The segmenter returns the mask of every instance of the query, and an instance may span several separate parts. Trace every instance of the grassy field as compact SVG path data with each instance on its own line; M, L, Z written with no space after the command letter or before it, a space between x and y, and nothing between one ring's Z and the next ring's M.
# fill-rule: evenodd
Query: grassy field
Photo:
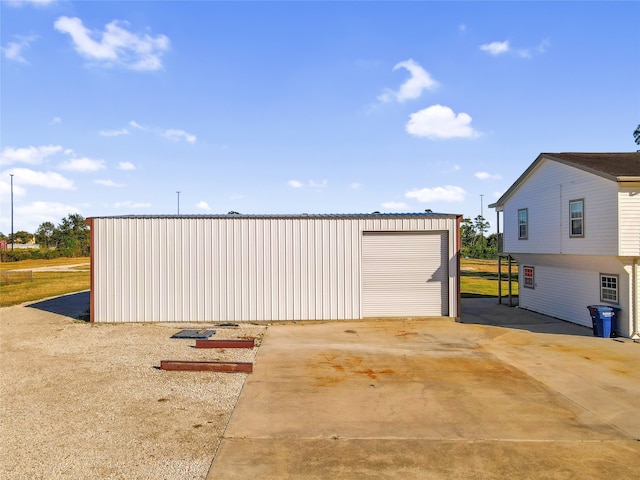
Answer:
M462 297L498 297L498 265L497 260L467 259L461 259L461 291ZM518 295L517 272L517 266L512 266L512 274L515 280L512 284L512 295ZM502 293L505 297L508 292L508 282L504 280L507 273L507 266L503 264L503 270Z
M66 294L89 289L90 283L88 256L79 258L60 258L49 260L27 260L16 262L6 262L0 263L0 271L21 270L33 270L33 281L28 281L0 285L0 307L4 307ZM35 269L45 267L59 267L79 264L88 264L65 271L39 271Z
M38 271L33 272L34 280L25 282L6 285L0 285L0 307L10 306L30 301L35 301L54 296L62 295L88 289L90 285L89 266L86 265L65 271L56 271L52 272ZM497 277L497 260L461 259L461 291L463 297L497 297L498 293ZM61 258L49 260L27 260L18 262L0 263L0 270L35 269L42 267L53 267L89 263L89 258ZM508 287L508 282L502 281L503 295L507 295ZM518 294L517 280L512 285L514 296ZM513 267L513 275L517 278L517 267ZM503 265L503 279L506 275L507 268Z

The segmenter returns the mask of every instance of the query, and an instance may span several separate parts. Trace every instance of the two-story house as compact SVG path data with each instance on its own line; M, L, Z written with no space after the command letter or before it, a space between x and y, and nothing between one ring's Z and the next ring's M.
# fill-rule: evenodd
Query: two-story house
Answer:
M616 332L621 336L640 338L639 316L640 276L640 153L542 153L492 207L498 212L498 225L502 215L503 231L502 251L518 261L519 303L520 307L586 326L592 326L587 305L606 304L619 307Z

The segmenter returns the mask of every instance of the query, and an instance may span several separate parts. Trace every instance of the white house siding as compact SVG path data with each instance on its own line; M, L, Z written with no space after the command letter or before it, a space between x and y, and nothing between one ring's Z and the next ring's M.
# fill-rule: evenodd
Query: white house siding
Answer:
M619 255L626 256L640 257L640 185L633 187L621 187L618 194L620 233L620 251Z
M630 274L631 270L625 259L599 256L514 254L519 264L519 303L520 307L586 326L591 327L592 323L586 306L604 304L600 299L600 273L619 275L619 302L616 306L622 307L618 317L618 330L621 335L629 336L632 330L628 306L631 293ZM524 265L535 267L535 289L524 288L522 275Z
M554 161L543 160L508 200L504 206L504 251L510 253L575 254L598 255L618 255L617 212L617 186L615 182ZM569 238L569 200L585 199L584 238ZM528 209L528 240L518 240L518 209Z
M455 317L457 310L457 216L389 215L363 215L358 216L237 216L200 217L196 216L166 217L98 217L90 219L92 239L92 320L96 322L140 322L301 320L320 319L325 320L361 318L361 244L364 231L448 231L449 311Z

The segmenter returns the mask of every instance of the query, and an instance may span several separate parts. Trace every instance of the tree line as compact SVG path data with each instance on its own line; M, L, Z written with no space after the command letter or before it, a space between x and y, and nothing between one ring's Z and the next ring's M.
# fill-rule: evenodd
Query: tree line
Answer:
M51 222L43 222L34 233L21 230L12 234L6 235L0 232L0 239L7 241L7 250L0 252L3 261L15 261L30 258L47 258L88 256L90 249L90 232L85 218L79 214L69 214L61 220L59 224L55 225ZM37 244L39 248L25 249L11 249L12 244L28 244L31 243Z
M478 215L473 221L469 218L463 218L460 229L461 243L461 255L465 257L485 259L493 259L497 258L499 237L497 234L485 235L491 224L482 216Z

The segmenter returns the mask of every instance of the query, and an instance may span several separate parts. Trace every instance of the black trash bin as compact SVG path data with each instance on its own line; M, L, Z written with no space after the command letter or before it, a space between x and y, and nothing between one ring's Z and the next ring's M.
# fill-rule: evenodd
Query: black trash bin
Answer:
M609 338L614 335L617 328L617 314L620 310L620 308L606 305L592 305L587 307L589 310L592 320L594 336L597 336L605 338Z

